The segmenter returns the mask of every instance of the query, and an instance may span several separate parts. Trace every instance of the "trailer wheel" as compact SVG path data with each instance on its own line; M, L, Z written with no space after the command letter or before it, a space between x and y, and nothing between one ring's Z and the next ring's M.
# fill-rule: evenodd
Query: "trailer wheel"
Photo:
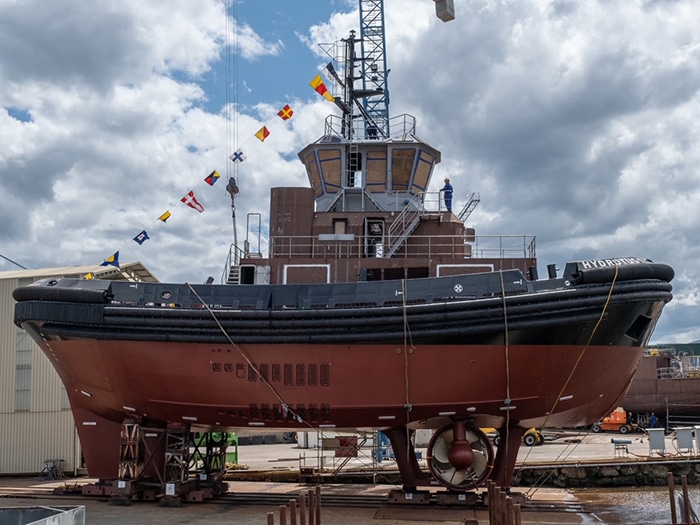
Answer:
M601 427L599 423L596 423L591 426L591 428L592 432L596 433L600 433L602 431Z
M528 433L524 436L523 441L523 443L527 446L531 447L535 445L536 445L538 440L536 435L533 433Z
M622 434L626 434L630 431L630 427L626 425L622 425L619 430L620 433Z

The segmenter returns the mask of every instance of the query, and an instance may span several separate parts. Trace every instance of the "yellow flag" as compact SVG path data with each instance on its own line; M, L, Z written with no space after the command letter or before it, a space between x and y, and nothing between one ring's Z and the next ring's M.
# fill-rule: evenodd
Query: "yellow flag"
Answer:
M255 137L259 139L262 143L270 134L270 133L267 127L263 126L259 131L255 133Z
M310 83L311 87L315 89L318 93L326 98L329 102L334 102L335 100L333 96L327 89L319 73Z
M171 213L172 212L167 211L163 213L159 218L162 222L166 222L169 217L170 219Z

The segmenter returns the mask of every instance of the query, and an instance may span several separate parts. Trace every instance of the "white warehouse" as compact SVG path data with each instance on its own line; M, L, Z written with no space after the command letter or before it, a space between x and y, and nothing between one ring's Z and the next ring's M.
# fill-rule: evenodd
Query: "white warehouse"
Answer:
M14 289L44 278L75 277L81 278L91 272L95 278L118 280L157 282L156 278L140 262L121 264L120 269L113 266L85 266L0 272L0 442L4 444L0 449L0 475L39 473L48 460L62 460L63 470L77 474L82 465L79 441L65 389L49 360L24 330L14 325L14 301L12 294Z

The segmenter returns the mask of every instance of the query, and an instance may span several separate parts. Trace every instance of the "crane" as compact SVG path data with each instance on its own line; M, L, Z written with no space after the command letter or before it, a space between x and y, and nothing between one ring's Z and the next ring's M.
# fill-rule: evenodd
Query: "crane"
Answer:
M441 20L445 22L450 21L455 19L454 0L435 0L436 14Z
M361 52L362 59L361 70L362 90L367 93L371 92L376 94L371 96L367 96L363 101L364 110L370 121L375 123L384 136L390 136L389 123L389 93L387 79L389 71L386 62L383 0L360 0L359 5L361 28L360 32ZM455 19L454 0L435 0L436 16L445 22Z

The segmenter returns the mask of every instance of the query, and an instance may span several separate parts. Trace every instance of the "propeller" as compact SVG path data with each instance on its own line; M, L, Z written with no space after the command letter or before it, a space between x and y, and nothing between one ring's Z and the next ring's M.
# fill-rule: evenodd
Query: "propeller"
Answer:
M488 438L480 429L468 424L463 420L458 420L436 431L428 446L428 465L432 476L441 485L456 491L466 491L474 489L484 483L491 471L493 460L493 451Z

